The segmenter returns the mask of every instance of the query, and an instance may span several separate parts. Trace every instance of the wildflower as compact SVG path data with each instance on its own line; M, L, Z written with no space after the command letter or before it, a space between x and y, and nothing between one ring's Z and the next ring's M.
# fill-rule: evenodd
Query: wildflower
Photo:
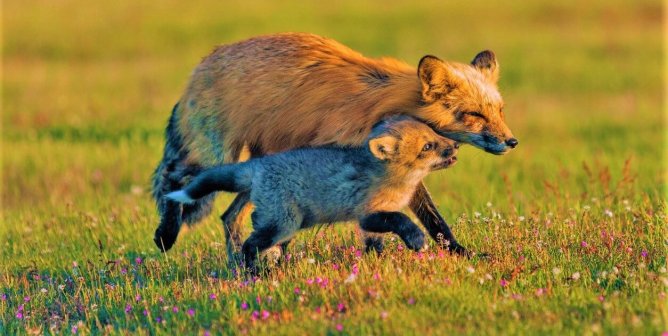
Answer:
M76 261L72 261L74 262L72 263L74 268L77 268L78 267L78 263Z
M519 222L523 222L525 219L525 217L523 216L519 216L518 219Z
M383 310L380 314L380 316L382 319L386 319L389 315L388 312L384 311Z
M160 303L163 303L164 301L164 299L161 295L158 299Z
M475 213L474 211L474 217L477 218L481 217L482 214L481 213L476 211Z
M612 211L608 210L610 209L605 209L604 214L605 212L605 215L611 218L613 217L613 215Z
M260 316L260 315L259 311L255 310L256 311L253 311L251 315L252 319L254 319L254 320L259 318Z
M72 325L71 332L73 334L77 334L78 330L78 328L75 324L73 327Z
M410 305L414 305L416 301L415 300L415 299L411 297L411 299L410 297L407 301L407 303Z
M336 330L340 332L344 331L343 330L343 325L341 324L337 324L336 326Z
M121 270L121 274L125 275L126 273L127 275L127 268L122 268Z
M314 258L311 258L307 259L307 261L309 264L313 264L315 263L315 259Z
M359 269L357 264L354 264L352 268L352 274L357 275L359 273Z
M195 310L191 308L190 307L187 311L187 314L191 317L193 317L195 314Z
M580 277L580 273L578 272L576 272L572 274L571 279L574 280L578 280Z
M211 334L209 330L205 330L203 334L203 336L210 336Z
M269 318L270 317L270 313L266 310L263 310L262 313L262 319L265 320Z
M312 285L314 283L314 279L310 278L306 280L306 282L308 285Z
M137 302L141 301L141 297L138 293L135 298L135 299Z
M211 300L215 300L217 297L215 293L211 293L209 296L210 301Z
M644 258L645 258L649 255L648 254L647 250L643 249L641 252L641 256Z
M357 249L355 253L355 257L360 258L361 258L362 254L361 250Z
M488 201L486 204L486 206L489 207L487 208L492 207L492 203Z
M132 306L129 304L127 304L125 308L125 312L128 313L130 313L132 310Z
M337 311L340 312L345 312L346 308L344 304L343 303L339 303L337 306Z
M63 291L65 289L65 285L59 285L58 288L59 290Z
M179 312L179 308L177 306L173 306L172 311L173 313L177 313Z
M472 266L468 266L466 269L468 273L472 274L476 271L475 270Z
M142 262L142 258L140 257L136 257L135 259L135 263L138 265L140 265Z
M148 310L144 309L146 310L143 310L143 314L144 316L148 316L148 312L149 314Z
M241 303L241 309L243 310L247 310L249 307L248 303L244 301L244 302Z
M560 274L561 273L561 269L556 267L552 269L553 274L556 275Z
M157 323L161 323L162 321L162 317L158 316L159 317L155 317L157 318L155 319Z
M582 241L581 243L581 247L586 248L588 247L588 243L586 241Z
M7 295L8 294L4 293L0 296L0 300L5 301L6 301L7 297Z
M299 287L295 287L294 289L294 293L296 294L300 294L301 292L300 288Z
M378 273L374 273L373 278L374 280L379 281L381 280L380 274Z
M539 289L536 289L535 294L538 298L539 297L543 295L547 292L546 291L544 288L538 288Z
M20 311L16 313L16 318L19 319L23 319L23 313Z
M26 296L25 298L24 296L24 302L29 302L30 300L30 296Z
M600 295L598 298L598 299L600 302L604 302L605 298L603 295Z
M335 270L339 270L340 268L341 267L337 264L335 262L332 266L333 269Z
M257 304L261 304L262 301L260 296L258 296L260 295L256 296L256 302Z
M403 245L402 244L398 244L397 246L397 250L399 251L403 251L404 249Z
M47 289L43 288L41 288L40 292L43 293L47 293Z
M500 286L502 287L506 287L509 283L508 281L502 278L500 281Z

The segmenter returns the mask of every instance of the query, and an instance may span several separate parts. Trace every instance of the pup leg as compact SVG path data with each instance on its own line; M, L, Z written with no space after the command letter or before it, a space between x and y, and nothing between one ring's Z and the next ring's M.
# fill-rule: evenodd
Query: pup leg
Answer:
M470 257L470 252L464 247L458 243L448 225L439 213L432 199L423 182L421 182L418 186L409 204L410 209L418 218L434 240L440 245L450 250L452 253L465 256Z
M384 246L384 235L381 233L376 233L367 231L363 229L360 224L360 227L363 241L365 246L365 253L369 253L373 251L379 254L383 252Z
M424 233L411 221L409 217L402 213L398 212L379 212L368 215L361 219L360 223L362 228L367 231L379 233L392 232L400 236L408 248L416 251L424 249L426 247Z
M240 251L242 239L242 226L244 219L252 209L252 203L250 203L250 192L239 192L229 207L220 217L222 221L226 240L226 244L228 259L230 262L234 262L235 255Z
M253 221L254 231L244 243L242 248L242 252L245 264L254 274L258 271L256 264L259 255L267 251L268 249L273 248L280 253L280 248L275 245L284 243L290 240L298 229L301 222L299 214L295 214L294 212L287 209L279 209L272 210L272 213L267 213L256 210L251 216Z

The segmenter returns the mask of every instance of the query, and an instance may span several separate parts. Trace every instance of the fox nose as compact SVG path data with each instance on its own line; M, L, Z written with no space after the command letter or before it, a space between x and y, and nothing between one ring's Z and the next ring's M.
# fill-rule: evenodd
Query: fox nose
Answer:
M511 138L505 141L506 145L510 146L511 148L515 148L518 144L519 143L517 139L515 138Z

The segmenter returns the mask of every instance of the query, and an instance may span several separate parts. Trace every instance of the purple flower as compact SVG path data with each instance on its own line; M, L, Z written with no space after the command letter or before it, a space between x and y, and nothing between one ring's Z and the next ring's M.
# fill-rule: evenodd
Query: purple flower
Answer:
M588 247L588 243L586 241L582 241L581 244L581 245L583 248L587 248Z
M157 318L156 316L156 322L158 323L162 322L162 317L158 316Z
M195 310L191 308L189 308L187 312L188 315L192 317L195 315Z
M3 293L0 297L0 298L2 301L6 301L7 297L7 294Z
M210 301L211 300L215 300L217 297L215 293L211 293L209 296Z
M383 310L380 314L380 316L382 319L386 319L389 315L388 312L384 311Z
M77 334L78 330L78 328L75 324L75 326L72 326L71 331L72 334Z
M603 295L600 295L598 298L599 301L602 302L606 299L605 298Z
M336 330L340 332L344 331L343 330L343 325L341 324L337 324L336 326Z
M135 263L138 265L140 265L142 262L142 258L140 257L136 257L135 259Z
M259 311L255 310L256 311L253 311L251 315L252 319L254 319L254 320L259 318L260 316L260 315Z
M296 294L300 294L300 292L301 292L299 287L295 287L294 289L294 293Z
M397 249L398 251L402 251L404 250L404 246L402 244L398 244Z
M361 258L362 254L361 249L360 251L359 249L355 251L355 257L360 258Z
M159 300L160 303L163 303L164 301L164 299L161 295L158 300Z
M256 298L256 302L257 304L261 304L262 301L260 296L258 295Z
M357 275L359 273L359 269L357 264L354 264L352 268L352 274Z
M416 301L415 300L415 299L411 297L411 299L410 297L407 301L407 303L410 305L414 305Z
M125 308L125 312L128 313L130 313L132 310L132 306L129 304L127 304Z
M334 270L339 270L340 266L337 264L333 264L332 267Z
M242 302L241 304L241 308L242 310L246 310L250 307L249 306L247 302Z
M644 248L641 252L641 256L644 258L645 258L649 255L648 254L647 250L644 250Z
M539 297L545 294L546 290L543 288L538 288L537 290L536 288L535 294L538 298Z
M306 282L308 285L312 285L314 283L314 279L310 278L306 280Z
M206 330L205 330L203 334L203 336L209 336L211 335L210 331Z
M506 287L509 283L508 281L502 278L500 281L500 286L502 287Z
M173 306L172 311L174 312L172 313L177 313L179 312L179 308L177 306Z
M127 275L127 269L126 268L122 268L121 270L121 274L125 275L126 273Z
M138 293L135 297L136 302L137 302L141 301L141 297Z
M144 309L146 310L143 310L143 314L144 316L148 316L148 310Z
M263 310L262 313L262 319L265 320L269 318L270 317L270 313L266 310Z
M24 297L24 301L27 302L31 301L30 300L30 298L31 297L28 296Z
M16 318L19 319L23 319L23 313L20 311L16 313Z

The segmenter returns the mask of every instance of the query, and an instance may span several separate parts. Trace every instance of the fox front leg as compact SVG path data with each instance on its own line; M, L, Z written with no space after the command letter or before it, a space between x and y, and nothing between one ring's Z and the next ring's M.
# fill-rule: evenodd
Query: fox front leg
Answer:
M448 225L439 213L432 199L423 182L419 183L409 204L411 210L416 215L433 239L440 245L455 254L464 256L471 257L471 253L463 246L458 243Z
M424 249L426 247L424 233L411 221L409 217L402 213L398 212L378 212L367 215L360 220L360 225L365 231L379 233L392 232L400 236L408 248L417 251Z

